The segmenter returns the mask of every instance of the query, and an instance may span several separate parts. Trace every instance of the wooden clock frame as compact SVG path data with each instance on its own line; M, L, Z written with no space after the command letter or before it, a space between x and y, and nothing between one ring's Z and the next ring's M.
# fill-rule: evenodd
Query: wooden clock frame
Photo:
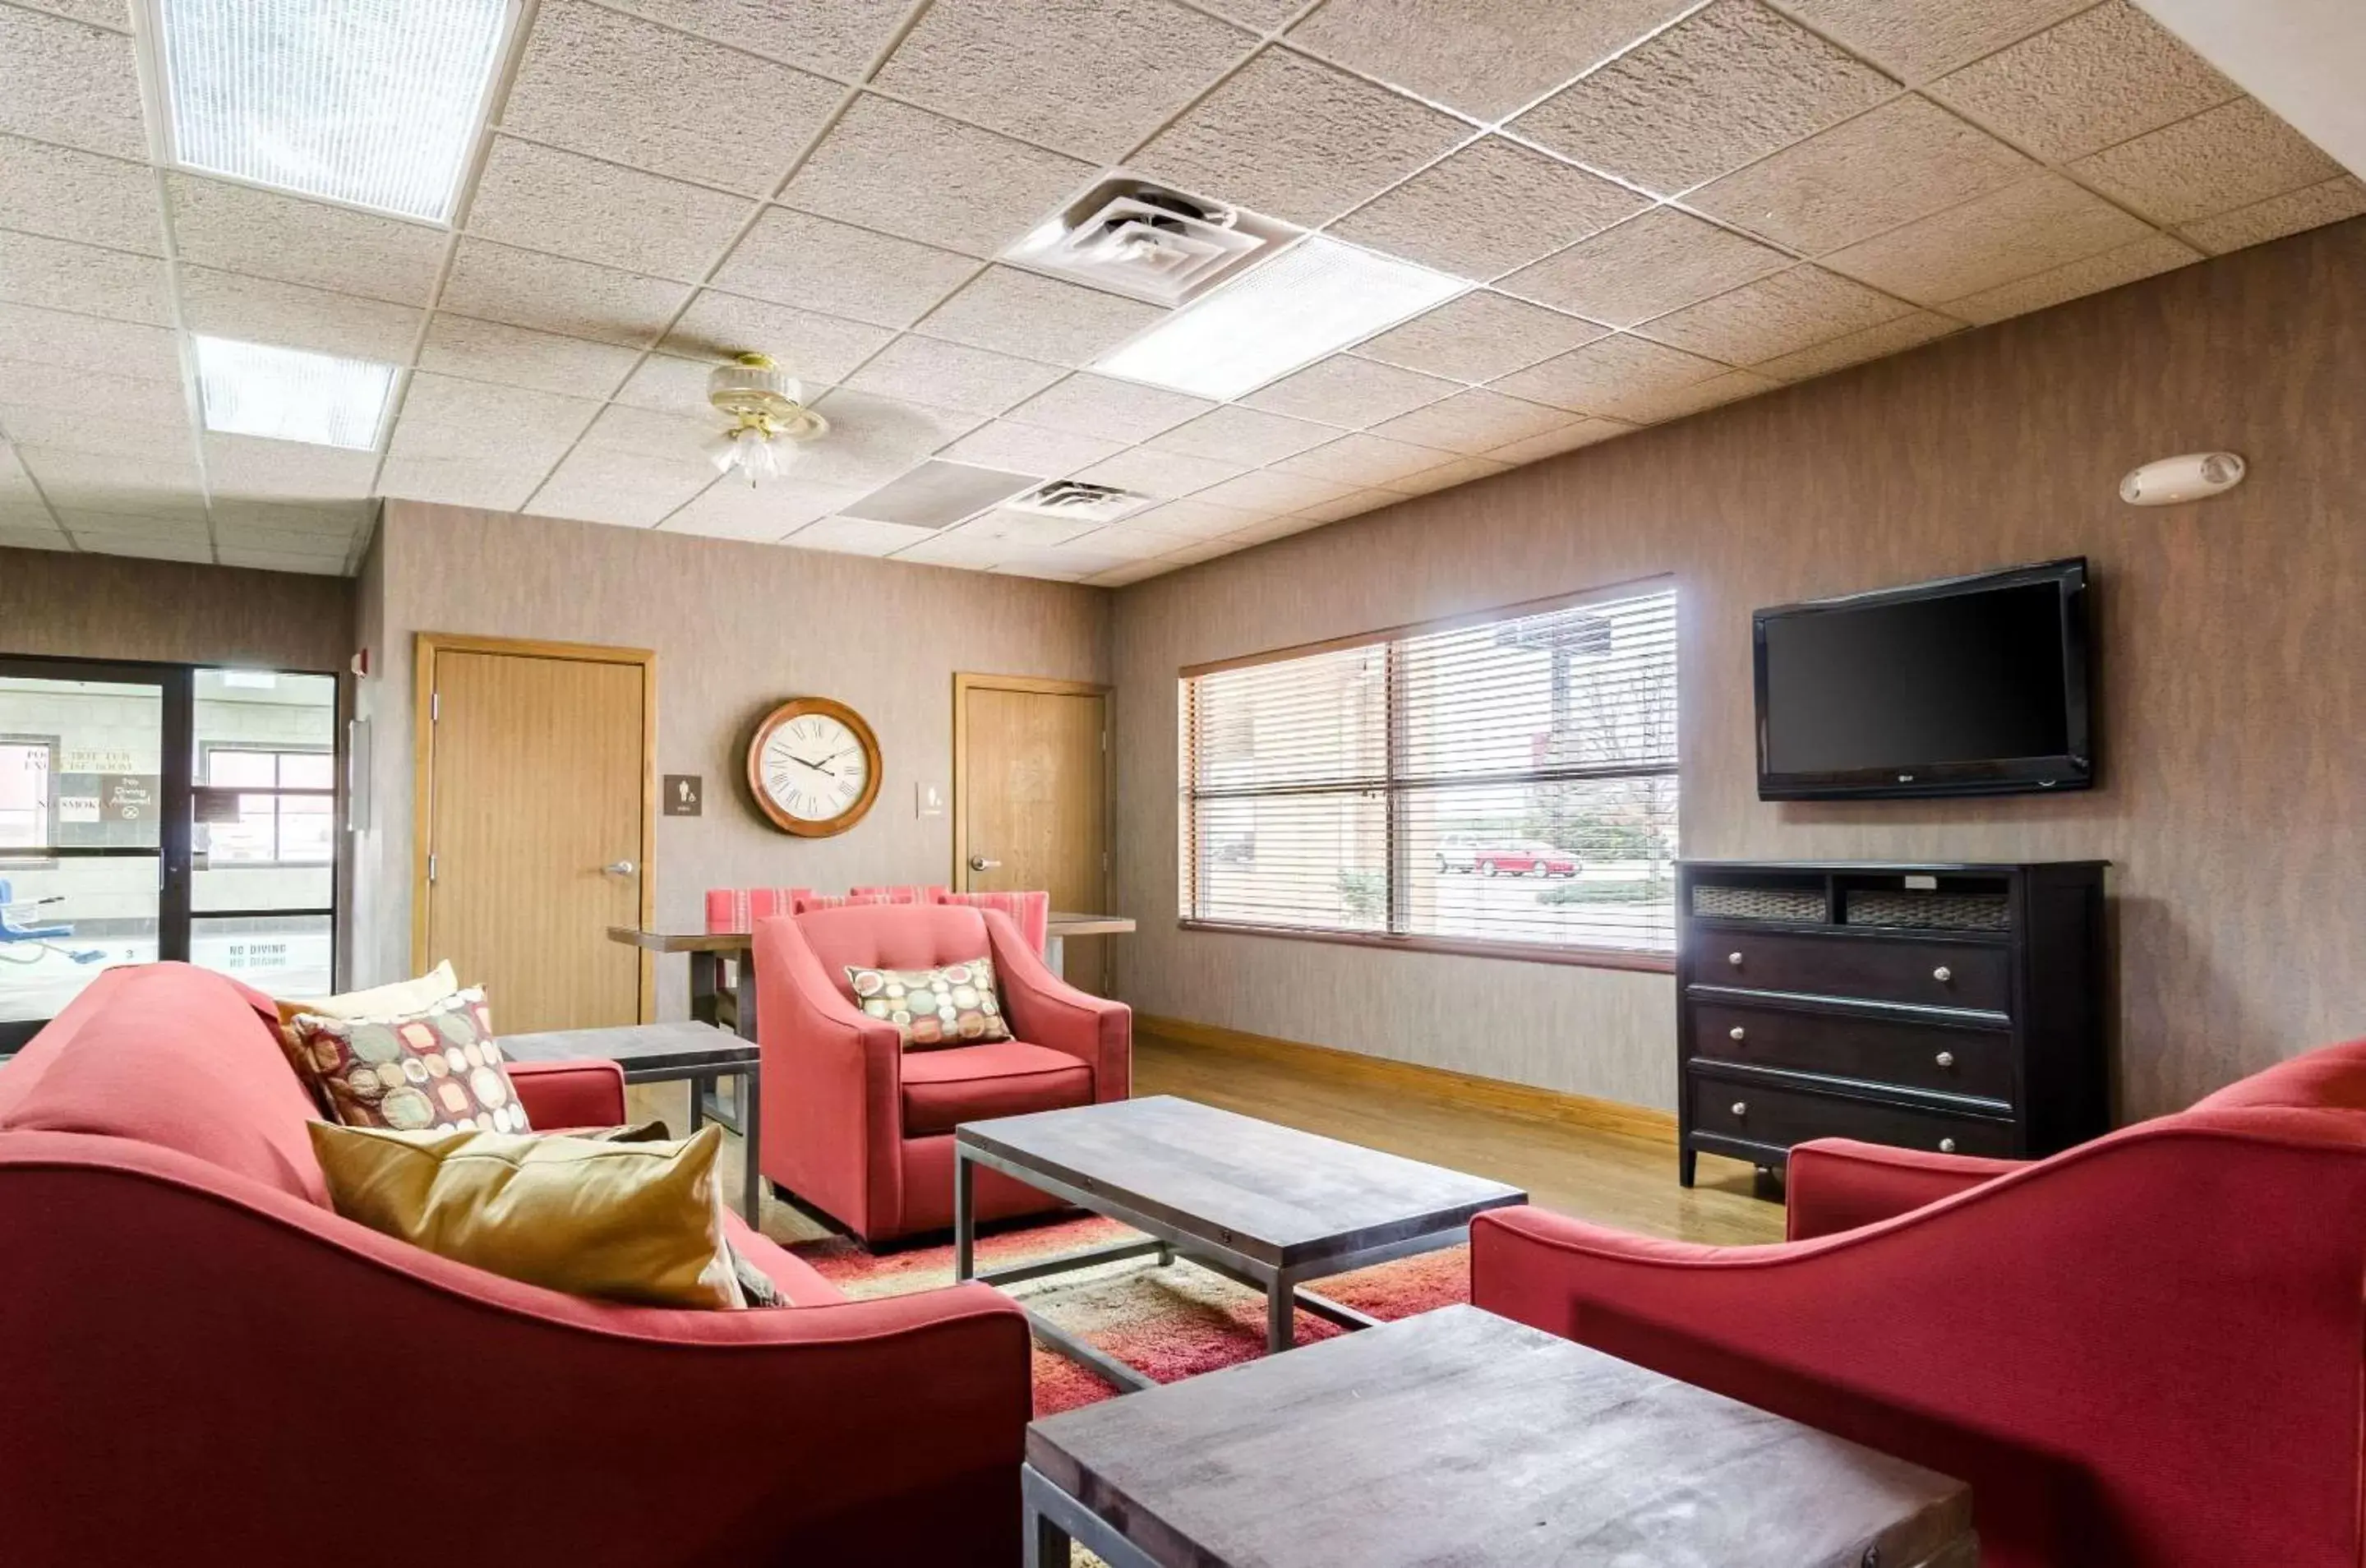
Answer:
M876 738L868 723L848 705L826 697L809 696L789 699L770 711L758 725L747 748L745 772L749 793L761 814L780 831L799 837L822 838L844 833L861 821L874 803L881 784L881 752ZM765 743L783 724L807 715L820 715L843 724L855 737L865 755L866 775L863 791L844 811L830 818L811 821L789 816L775 804L762 785L760 761Z

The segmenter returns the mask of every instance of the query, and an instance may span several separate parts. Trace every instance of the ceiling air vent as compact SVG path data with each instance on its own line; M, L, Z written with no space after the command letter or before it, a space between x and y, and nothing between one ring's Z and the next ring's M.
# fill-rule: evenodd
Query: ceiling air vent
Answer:
M1069 479L1053 479L1029 490L1004 503L1007 508L1087 523L1104 524L1116 522L1153 503L1153 497L1115 487Z
M1169 308L1185 303L1243 267L1268 256L1298 231L1284 224L1218 203L1121 175L1101 181L1030 233L1008 253L1008 259L1042 271Z

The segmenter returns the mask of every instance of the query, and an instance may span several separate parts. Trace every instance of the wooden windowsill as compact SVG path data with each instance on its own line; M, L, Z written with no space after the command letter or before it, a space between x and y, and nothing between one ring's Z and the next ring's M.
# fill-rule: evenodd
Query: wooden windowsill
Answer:
M1620 949L1279 927L1185 919L1177 920L1178 930L1340 944L1387 950L1673 975L1674 955Z

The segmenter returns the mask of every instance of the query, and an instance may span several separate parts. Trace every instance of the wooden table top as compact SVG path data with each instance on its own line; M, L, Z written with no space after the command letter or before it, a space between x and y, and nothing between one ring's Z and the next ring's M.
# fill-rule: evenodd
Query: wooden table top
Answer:
M508 1059L529 1062L604 1059L616 1061L628 1073L655 1069L742 1065L758 1060L758 1043L704 1021L679 1021L499 1036L497 1043Z
M748 933L699 931L692 932L670 932L626 927L609 927L607 932L609 940L658 953L737 953L749 950L753 937Z
M1048 917L1047 934L1055 937L1077 937L1132 933L1137 930L1137 923L1131 918L1101 914L1053 911Z
M1525 1192L1502 1183L1279 1125L1179 1098L1158 1096L963 1123L955 1130L958 1143L1109 1198L1112 1201L1276 1268L1293 1268L1465 1224L1477 1212L1527 1201Z
M1949 1478L1470 1306L1454 1306L1038 1421L1027 1432L1028 1461L1160 1563L1177 1568L1405 1568L1450 1562L1458 1568L1594 1568L1630 1562L1698 1568L1975 1568L1969 1490Z

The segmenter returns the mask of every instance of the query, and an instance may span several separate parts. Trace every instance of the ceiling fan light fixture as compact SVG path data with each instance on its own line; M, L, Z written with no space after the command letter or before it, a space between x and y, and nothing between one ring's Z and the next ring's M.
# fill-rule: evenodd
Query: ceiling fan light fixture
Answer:
M745 351L711 371L708 380L708 401L733 423L706 447L711 460L725 476L736 475L752 488L770 478L776 478L794 455L794 444L817 438L828 430L828 421L804 405L800 382L767 355Z

